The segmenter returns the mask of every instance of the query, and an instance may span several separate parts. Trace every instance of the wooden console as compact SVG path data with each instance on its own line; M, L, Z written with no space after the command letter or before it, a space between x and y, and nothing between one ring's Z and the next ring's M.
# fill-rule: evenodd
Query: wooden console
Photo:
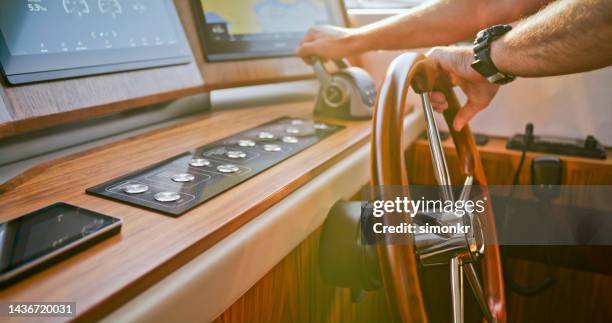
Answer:
M315 145L207 202L205 206L193 209L179 218L171 218L155 212L86 194L86 188L232 134L284 116L300 118L311 117L314 102L303 102L210 113L203 117L196 117L182 124L100 147L82 153L39 165L16 179L0 187L0 221L5 221L58 201L63 201L122 219L124 224L121 234L113 237L46 270L0 291L0 298L15 301L41 301L78 300L78 320L85 321L100 318L186 263L201 253L336 162L369 140L370 121L333 122L347 127Z
M211 63L205 60L196 25L191 0L173 0L180 18L194 59L189 64L107 74L15 86L7 84L4 80L0 80L0 138L6 137L25 132L64 124L138 108L210 90L241 86L306 79L314 76L312 68L296 57L288 57ZM343 20L348 24L348 19L344 15Z

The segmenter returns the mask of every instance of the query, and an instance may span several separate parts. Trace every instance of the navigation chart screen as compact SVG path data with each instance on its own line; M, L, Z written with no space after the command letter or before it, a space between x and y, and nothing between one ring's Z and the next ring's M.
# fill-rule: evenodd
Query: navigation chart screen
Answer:
M292 55L299 42L311 26L322 24L342 24L342 19L337 18L331 1L319 0L199 0L199 9L200 30L203 40L206 54L208 61L214 61L263 57L285 56Z
M0 2L0 59L2 69L10 83L17 84L120 71L186 63L191 61L191 53L186 40L184 32L172 0L13 0Z

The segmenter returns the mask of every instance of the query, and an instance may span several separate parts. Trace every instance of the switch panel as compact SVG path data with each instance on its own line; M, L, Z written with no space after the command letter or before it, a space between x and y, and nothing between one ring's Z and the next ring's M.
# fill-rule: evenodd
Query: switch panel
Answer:
M208 200L313 145L343 128L342 126L314 122L309 120L284 117L187 152L105 183L87 189L88 193L113 199L161 212L173 216L178 216Z

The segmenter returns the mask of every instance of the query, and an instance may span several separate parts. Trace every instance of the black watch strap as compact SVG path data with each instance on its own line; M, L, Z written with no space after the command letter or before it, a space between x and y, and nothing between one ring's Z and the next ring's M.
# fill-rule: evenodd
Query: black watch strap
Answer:
M500 72L494 64L491 58L491 43L512 29L511 25L495 25L479 32L474 42L473 51L474 49L474 60L470 66L486 78L490 83L505 84L511 82L516 78L513 75Z

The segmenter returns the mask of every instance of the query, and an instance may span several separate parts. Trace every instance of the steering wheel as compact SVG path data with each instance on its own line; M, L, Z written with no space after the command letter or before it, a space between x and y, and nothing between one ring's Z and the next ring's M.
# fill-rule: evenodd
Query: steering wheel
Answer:
M372 185L380 188L378 194L385 194L385 187L401 185L406 188L408 181L402 140L406 98L410 86L420 95L423 104L435 175L444 199L453 199L449 173L427 92L434 91L444 92L448 103L444 116L454 142L462 174L466 178L460 198L467 198L472 184L479 185L480 193L489 201L485 205L484 217L474 216L470 220L477 227L481 235L459 241L459 245L463 242L464 247L458 247L451 250L436 249L437 254L445 253L451 274L453 322L463 322L463 275L465 275L478 301L485 319L491 322L506 322L506 314L502 267L493 214L484 171L471 131L467 125L459 132L453 129L452 122L460 107L448 77L438 65L421 54L407 53L396 58L390 66L376 103L373 120L372 155ZM423 264L429 250L419 249L419 240L416 236L414 241L407 244L377 244L376 249L380 271L396 321L409 322L427 321L417 270L419 261ZM474 266L476 257L481 257L482 285ZM383 217L382 221L394 221L387 217Z

